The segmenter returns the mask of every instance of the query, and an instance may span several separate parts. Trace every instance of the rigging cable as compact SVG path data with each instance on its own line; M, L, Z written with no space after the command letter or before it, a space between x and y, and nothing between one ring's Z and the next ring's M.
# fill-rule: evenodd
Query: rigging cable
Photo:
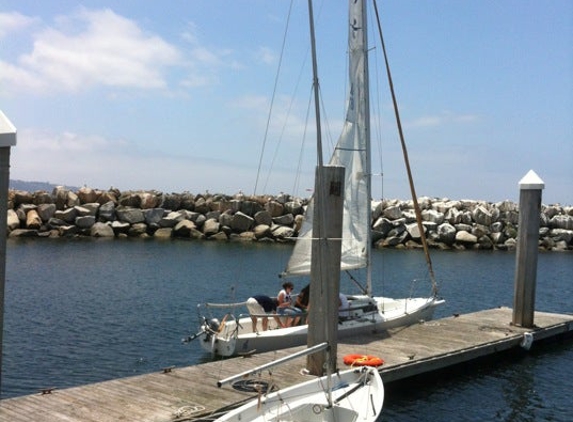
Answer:
M418 203L414 185L406 146L405 142L395 93L390 68L384 42L377 4L376 0L373 1L375 11L380 39L385 62L386 70L394 108L403 154L408 175L409 182L417 223L431 280L432 286L432 292L435 297L437 294L437 284L435 278L426 238L422 221L420 208Z
M253 195L256 195L257 188L261 170L268 134L274 101L275 99L279 76L283 58L286 41L286 35L288 31L289 24L293 5L293 1L291 0L289 11L287 15L287 20L284 33L283 38L279 63L273 89L273 93L265 130L264 138L259 161Z

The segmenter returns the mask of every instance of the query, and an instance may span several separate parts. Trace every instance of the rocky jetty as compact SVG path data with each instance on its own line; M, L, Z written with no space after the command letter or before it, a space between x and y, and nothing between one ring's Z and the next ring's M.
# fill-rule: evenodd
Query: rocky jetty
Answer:
M10 190L8 196L8 232L10 237L57 237L86 236L106 238L129 237L146 237L160 239L183 238L189 239L232 240L267 242L293 242L302 224L304 210L308 200L282 194L277 196L247 196L243 194L230 195L218 194L164 193L156 191L135 191L121 192L115 188L105 191L84 187L74 191L59 186L51 192ZM518 229L518 205L509 201L493 203L483 201L438 199L425 197L419 199L425 233L430 247L444 249L511 250L515 248ZM376 248L420 248L421 244L412 201L384 200L372 202L372 241ZM573 206L543 205L540 217L539 248L543 250L562 251L573 250Z

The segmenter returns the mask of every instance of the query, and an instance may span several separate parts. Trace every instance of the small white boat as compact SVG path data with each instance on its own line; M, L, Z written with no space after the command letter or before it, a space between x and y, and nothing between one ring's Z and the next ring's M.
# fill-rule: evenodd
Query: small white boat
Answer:
M305 421L309 422L336 421L352 422L357 421L376 421L380 414L383 406L384 392L383 384L377 369L369 367L362 367L358 369L353 369L333 374L330 380L333 384L330 401L327 385L329 381L326 376L318 378L262 396L260 399L255 399L217 419L217 422L246 421L256 422L281 421Z
M315 377L311 380L269 393L264 394L233 410L218 418L215 422L230 422L234 421L265 422L273 421L278 422L322 422L329 421L352 422L356 421L373 422L379 417L383 407L384 395L384 387L377 368L364 366L359 368L342 371L320 377ZM289 360L304 354L312 353L328 345L325 343L287 358ZM243 378L244 373L219 382L219 386L236 379ZM285 361L274 362L266 366L275 366ZM262 368L256 368L248 373L257 373Z
M223 320L203 317L199 332L195 335L204 350L214 355L226 357L254 353L259 353L303 345L307 343L308 324L284 328L279 328L273 318L269 318L269 330L265 331L253 332L251 320L247 314L240 315L235 319L231 311ZM364 295L347 295L349 306L348 316L340 319L338 325L338 337L342 338L354 335L370 334L398 327L414 324L432 319L435 307L443 303L443 301L432 297L428 298L410 298L396 299L381 297L371 297ZM208 306L221 307L226 305L205 304Z

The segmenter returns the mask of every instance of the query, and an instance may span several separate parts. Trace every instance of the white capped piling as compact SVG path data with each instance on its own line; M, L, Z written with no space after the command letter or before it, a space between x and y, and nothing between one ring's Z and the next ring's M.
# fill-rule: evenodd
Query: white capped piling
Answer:
M513 324L519 326L533 329L534 323L535 298L538 252L542 189L544 189L544 183L534 171L530 170L519 182L520 190L517 252L516 250L516 266L514 288Z
M4 114L0 109L0 396L1 394L2 356L4 305L5 279L6 257L7 219L7 198L9 186L10 151L12 146L16 146L16 128Z

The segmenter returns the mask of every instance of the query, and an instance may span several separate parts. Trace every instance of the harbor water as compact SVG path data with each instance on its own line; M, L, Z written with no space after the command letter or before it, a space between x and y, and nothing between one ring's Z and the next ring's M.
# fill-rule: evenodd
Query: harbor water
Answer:
M292 245L172 240L165 241L136 239L8 239L7 249L2 382L2 399L36 393L42 388L63 388L157 371L164 367L193 365L212 359L196 343L182 344L181 339L197 331L197 304L206 301L222 302L241 301L256 293L278 294L281 282L278 275L288 260ZM501 358L497 361L416 379L397 388L388 388L382 421L417 421L421 418L434 421L571 421L570 394L573 389L573 341L533 347L529 353ZM515 264L515 252L433 251L432 258L441 294L448 302L436 312L435 318L504 306L512 307ZM373 288L376 295L399 297L430 294L424 255L420 251L378 250L374 252ZM536 309L544 312L573 313L573 254L552 252L539 254L536 297ZM342 291L358 294L357 286L343 278ZM304 281L295 281L295 291L303 286Z

